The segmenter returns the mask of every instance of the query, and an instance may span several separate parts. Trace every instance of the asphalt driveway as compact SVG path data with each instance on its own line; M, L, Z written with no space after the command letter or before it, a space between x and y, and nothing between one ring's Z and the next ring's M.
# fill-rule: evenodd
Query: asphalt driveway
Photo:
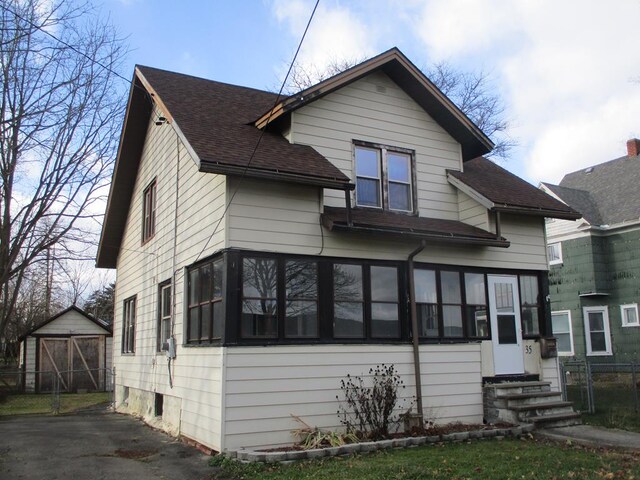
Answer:
M92 412L82 414L59 416L21 416L0 418L0 478L4 480L26 479L31 480L71 480L128 479L143 480L178 479L193 480L210 479L215 470L208 466L209 457L169 436L148 427L140 421L128 416L103 412Z

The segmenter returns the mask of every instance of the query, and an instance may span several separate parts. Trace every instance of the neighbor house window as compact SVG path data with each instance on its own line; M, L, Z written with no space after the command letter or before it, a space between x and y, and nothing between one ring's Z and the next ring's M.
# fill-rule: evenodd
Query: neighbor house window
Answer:
M541 300L539 293L538 277L533 275L520 275L519 280L521 308L522 331L524 336L536 336L540 334L539 326L540 312L542 311Z
M156 180L154 179L145 189L143 193L143 214L142 237L142 241L145 242L153 237L155 233L156 221Z
M574 354L571 319L570 311L560 311L552 312L552 331L557 340L557 344L558 354L562 356L573 356Z
M622 327L640 326L638 314L638 308L637 304L628 304L626 305L622 305L620 306L622 322Z
M122 353L134 353L135 351L136 304L136 297L134 296L123 301L123 319L122 342Z
M168 281L159 285L158 305L157 346L157 351L166 351L168 348L167 342L171 334L172 291L171 283Z
M611 341L609 325L608 310L606 306L599 306L597 307L584 307L583 309L586 339L587 355L597 356L608 355L612 355L611 345Z
M413 160L414 156L412 151L404 149L375 145L358 142L354 148L356 185L356 206L373 207L402 212L414 212L413 187Z
M223 270L224 263L222 259L214 259L190 268L188 272L188 308L187 333L186 337L189 344L198 344L209 343L220 339L222 334L223 316L222 288Z
M549 265L563 264L561 243L557 242L559 243L554 243L548 244L547 249L547 253Z

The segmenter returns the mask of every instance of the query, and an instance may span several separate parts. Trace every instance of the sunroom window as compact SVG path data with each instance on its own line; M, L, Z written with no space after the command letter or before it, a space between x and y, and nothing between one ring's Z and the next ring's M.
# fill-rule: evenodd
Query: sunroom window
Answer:
M244 258L242 265L242 303L241 334L242 338L276 338L278 334L277 280L277 263L275 259L263 258Z
M221 338L223 326L223 313L222 282L224 267L223 259L215 259L190 268L188 274L188 304L187 343L194 344L208 343Z
M354 146L356 186L356 205L363 207L372 207L401 212L414 212L413 189L413 152L404 149L367 144L360 142Z

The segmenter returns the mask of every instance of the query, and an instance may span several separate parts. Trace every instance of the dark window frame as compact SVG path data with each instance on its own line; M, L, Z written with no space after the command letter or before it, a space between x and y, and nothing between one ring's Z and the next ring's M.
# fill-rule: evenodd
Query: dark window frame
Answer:
M223 302L224 322L221 339L211 343L187 343L186 326L188 322L188 298L185 298L184 309L185 337L184 346L287 345L326 344L395 344L409 342L411 338L408 291L407 261L358 259L252 251L240 249L226 249L214 256L187 267L186 272L198 265L214 259L223 259ZM242 309L242 263L244 257L276 259L280 269L278 283L278 335L271 338L242 338L240 320ZM284 317L286 310L284 264L288 261L301 261L312 262L317 265L317 336L286 336ZM361 338L335 338L333 334L334 311L333 268L334 263L363 265L365 286L366 334ZM543 271L498 269L492 268L457 266L415 262L415 269L423 269L436 271L437 295L438 333L442 331L442 308L439 271L457 271L461 280L464 337L428 337L420 336L420 344L447 344L477 342L491 339L491 323L487 317L487 336L470 336L467 316L471 315L467 307L476 305L467 302L464 281L466 273L483 274L486 306L488 311L488 294L487 275L497 274L517 276L528 275L537 276L542 298L548 290ZM370 266L394 266L398 268L399 310L400 334L398 338L372 337L369 324L371 304L369 271ZM548 334L551 328L546 325L545 311L550 305L544 304L540 314L540 336L525 337L535 339ZM186 280L185 288L189 288Z
M137 305L137 295L134 295L123 300L123 316L122 333L121 354L135 354L136 319L137 315L136 309Z
M171 280L169 279L162 282L158 285L158 307L157 330L157 343L156 348L157 352L163 352L168 350L168 346L167 342L171 334L171 322L173 315L173 288ZM165 293L168 289L169 301L169 310L168 315L165 315L164 306ZM166 321L169 325L169 335L164 339L165 325Z
M155 236L156 228L156 215L157 193L157 180L155 177L145 188L143 192L142 203L142 244L146 243Z
M205 345L220 345L223 341L225 325L225 280L227 273L225 257L221 255L215 255L190 266L185 269L185 320L183 345L188 346ZM200 280L200 273L198 273L197 298L192 303L192 272L205 270L208 266L210 270L209 292L203 297L203 286ZM216 264L221 265L219 270L220 278L220 295L215 297L216 279L215 281ZM197 325L197 332L192 332L191 314L197 310L198 314ZM206 336L203 336L203 311L208 312ZM216 307L220 318L216 319ZM216 335L216 326L218 327L219 335Z
M359 208L369 208L410 215L417 215L418 209L416 171L416 155L415 150L406 148L353 139L352 142L352 158L354 183L356 183L354 205ZM359 203L357 192L358 191L357 184L358 179L357 170L357 156L356 151L359 147L366 149L376 150L378 154L378 170L380 173L380 177L376 177L380 183L379 190L380 204L375 206ZM409 196L410 208L407 210L390 207L389 186L392 183L405 183L389 179L388 158L388 152L409 156L409 186L410 192ZM374 178L370 177L361 176L361 178Z

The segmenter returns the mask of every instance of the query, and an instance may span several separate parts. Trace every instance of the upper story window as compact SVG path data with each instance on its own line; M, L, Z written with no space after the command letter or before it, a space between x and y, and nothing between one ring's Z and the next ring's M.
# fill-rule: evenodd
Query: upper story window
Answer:
M414 155L412 151L405 149L357 142L354 147L356 187L356 206L370 207L402 212L415 212L414 191Z
M136 314L136 295L123 301L123 317L122 340L122 347L121 349L122 353L135 353L135 336Z
M622 322L622 327L640 326L640 323L638 315L638 308L637 304L629 304L625 305L620 306Z
M154 179L145 189L143 193L143 208L142 242L144 243L153 237L155 233L156 221L156 180Z
M549 265L563 264L561 243L557 243L552 243L548 244L547 249L547 253Z

